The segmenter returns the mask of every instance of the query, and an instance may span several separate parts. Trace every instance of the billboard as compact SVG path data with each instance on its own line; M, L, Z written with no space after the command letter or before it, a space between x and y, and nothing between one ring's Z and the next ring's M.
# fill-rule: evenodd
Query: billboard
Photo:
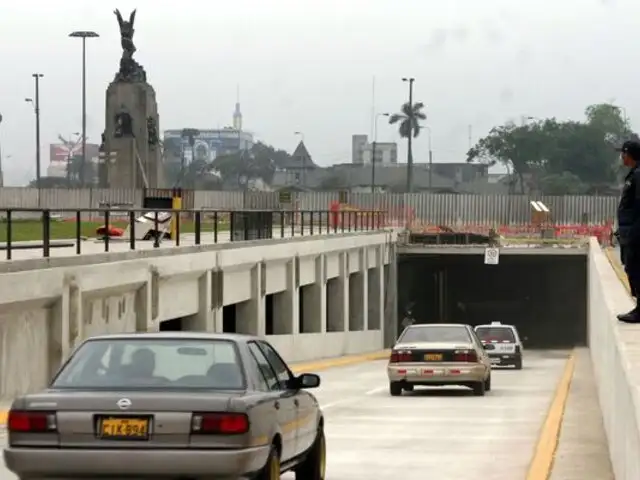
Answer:
M187 163L196 160L211 162L219 156L236 153L241 150L250 148L253 144L253 135L248 132L231 129L203 130L198 130L198 135L194 137L193 152L189 142L188 138L183 137L183 130L168 130L164 131L164 156L169 161L179 161L183 156Z
M57 165L62 164L66 164L69 158L82 155L82 144L70 144L59 143L55 144L50 144L50 154L49 158L50 164ZM99 151L99 144L86 143L86 153L87 159L91 160L94 158L98 157Z

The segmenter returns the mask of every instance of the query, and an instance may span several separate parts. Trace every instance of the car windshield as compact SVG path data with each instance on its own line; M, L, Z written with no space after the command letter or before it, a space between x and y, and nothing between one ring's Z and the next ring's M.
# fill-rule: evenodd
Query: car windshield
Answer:
M490 342L506 342L515 343L515 337L513 332L511 328L503 327L479 327L475 330L477 335L481 341Z
M454 342L467 343L472 341L466 328L461 326L413 326L406 329L398 341L400 343L438 342Z
M246 385L235 342L226 340L145 339L92 339L82 345L63 368L51 384L52 388L75 389L244 389Z

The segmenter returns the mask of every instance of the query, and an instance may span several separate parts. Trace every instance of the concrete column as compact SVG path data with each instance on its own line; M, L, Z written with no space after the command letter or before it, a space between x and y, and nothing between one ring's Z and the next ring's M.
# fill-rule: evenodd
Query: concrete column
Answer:
M185 331L213 332L215 329L215 323L214 312L212 306L212 274L211 270L207 270L198 280L198 312L194 315L183 318L183 327Z
M339 270L339 275L327 283L326 294L328 296L327 323L327 330L333 332L348 331L349 293L349 279L347 261L347 252L342 252L338 254Z
M365 265L363 259L362 251L359 251L361 268L359 272L355 272L349 275L349 331L360 331L366 329L366 317L368 305L367 302L367 277Z
M392 347L395 344L398 321L398 303L397 294L398 282L396 248L396 243L388 244L389 253L388 278L384 287L386 300L385 313L383 317L383 336L386 348Z
M251 270L251 299L237 305L236 310L236 324L237 332L261 336L265 336L265 298L262 286L262 270L265 266L261 263L257 263Z
M296 281L296 273L295 260L290 260L286 266L286 291L274 295L273 314L273 334L279 335L286 334L298 333L299 329L298 321L299 313L299 306L298 287Z
M367 329L372 330L379 330L382 328L384 307L384 277L383 266L382 247L376 247L375 252L376 258L375 267L368 270L368 322Z
M304 312L303 319L304 323L303 328L306 333L322 333L326 332L326 280L324 259L324 255L318 255L315 260L314 264L315 272L315 282L311 285L306 286L303 291L304 299L303 304Z
M150 270L147 275L147 280L135 293L134 305L135 311L135 332L143 332L148 331L153 324L152 311L152 294L153 274Z

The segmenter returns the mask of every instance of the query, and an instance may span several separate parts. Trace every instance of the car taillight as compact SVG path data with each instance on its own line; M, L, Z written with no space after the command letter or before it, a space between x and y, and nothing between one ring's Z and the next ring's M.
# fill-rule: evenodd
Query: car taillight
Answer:
M194 413L192 417L192 433L201 434L243 434L249 431L249 421L246 414L238 413Z
M7 428L9 432L18 433L45 433L57 431L56 412L34 411L25 411L11 410L8 415Z
M412 352L404 350L392 350L390 358L390 363L403 363L412 361Z
M474 350L455 350L453 360L454 362L469 363L477 363L478 359L477 354Z

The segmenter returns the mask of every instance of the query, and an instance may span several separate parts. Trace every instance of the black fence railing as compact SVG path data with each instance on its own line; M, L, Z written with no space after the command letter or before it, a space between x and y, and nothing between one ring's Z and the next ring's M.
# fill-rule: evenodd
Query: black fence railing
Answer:
M377 211L279 210L170 210L115 208L60 210L39 209L0 209L0 250L5 250L7 260L12 260L13 252L21 250L41 250L43 257L50 257L53 248L75 248L75 254L83 254L83 242L91 239L103 244L103 252L109 252L112 243L128 243L130 250L135 250L138 242L152 243L153 247L159 248L162 242L172 242L175 246L209 244L224 241L230 242L347 232L370 231L385 228L385 213Z

